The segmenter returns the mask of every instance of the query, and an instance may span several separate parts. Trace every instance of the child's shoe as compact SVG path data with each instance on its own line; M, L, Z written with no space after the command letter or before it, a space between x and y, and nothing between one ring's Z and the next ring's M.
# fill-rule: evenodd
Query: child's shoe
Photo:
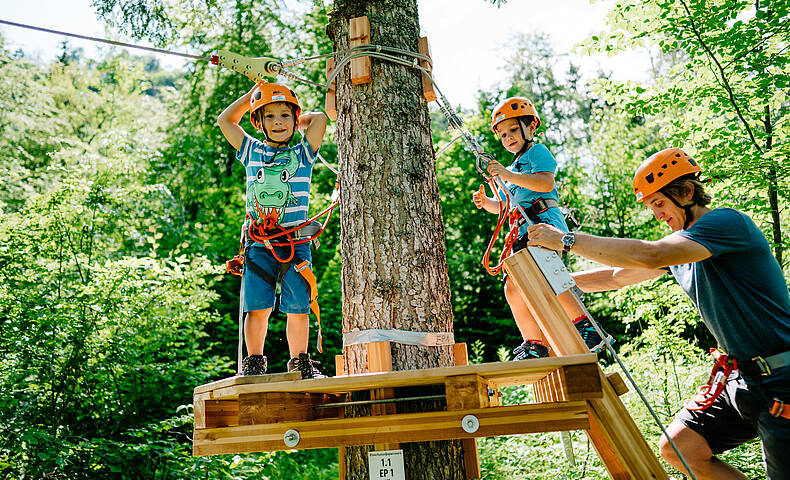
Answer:
M288 372L298 371L301 372L302 378L305 379L326 378L326 376L319 370L315 367L316 364L320 364L320 362L311 360L309 354L305 353L300 353L298 358L292 358L288 361L287 366Z
M606 344L598 332L594 327L588 317L585 315L579 317L574 321L574 325L578 331L588 348L592 352L596 352L601 349ZM614 343L613 338L609 335L606 336L610 343Z
M515 361L528 359L549 357L549 348L543 345L542 341L534 340L526 340L520 345L512 350L514 356L513 360Z
M262 375L266 374L267 366L267 358L262 355L250 355L242 359L242 375L246 376L255 375Z

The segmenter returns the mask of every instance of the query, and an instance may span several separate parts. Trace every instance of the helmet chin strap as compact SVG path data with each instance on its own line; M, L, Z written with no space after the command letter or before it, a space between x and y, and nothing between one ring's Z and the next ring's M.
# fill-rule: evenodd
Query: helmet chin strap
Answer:
M661 189L660 191L674 203L678 207L684 210L685 216L685 220L683 228L684 230L687 229L694 220L694 215L692 209L696 204L693 202L689 204L685 205L681 205L672 195Z
M524 139L524 144L518 152L514 154L514 160L518 158L522 155L531 147L534 142L534 137L529 139L526 138L524 123L523 117L518 117L518 121L523 141Z

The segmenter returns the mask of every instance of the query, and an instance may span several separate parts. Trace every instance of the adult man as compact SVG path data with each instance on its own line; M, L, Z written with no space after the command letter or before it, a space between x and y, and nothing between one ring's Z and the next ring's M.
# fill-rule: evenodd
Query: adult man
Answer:
M735 210L726 208L708 209L711 198L698 180L700 166L681 149L671 148L655 153L639 167L634 178L634 190L638 200L653 212L656 219L667 223L673 233L657 241L600 237L583 234L566 234L549 225L541 224L529 226L529 245L557 250L561 248L612 267L578 273L573 275L582 291L597 291L617 289L670 272L689 296L719 344L737 363L737 370L729 377L724 390L708 408L699 409L693 404L681 410L667 430L698 479L746 479L743 473L713 456L760 436L769 480L790 479L790 298L785 280L765 238L749 217ZM683 465L663 436L660 441L660 453L670 464L683 471Z

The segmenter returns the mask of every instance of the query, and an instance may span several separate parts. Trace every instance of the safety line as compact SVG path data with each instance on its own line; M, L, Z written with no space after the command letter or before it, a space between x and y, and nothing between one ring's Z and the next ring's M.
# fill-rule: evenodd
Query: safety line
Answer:
M52 33L61 35L83 39L112 45L139 49L154 52L184 57L197 60L210 61L211 59L207 57L171 51L152 47L148 47L100 38L87 36L66 32L28 25L0 19L0 24L4 24L48 33Z

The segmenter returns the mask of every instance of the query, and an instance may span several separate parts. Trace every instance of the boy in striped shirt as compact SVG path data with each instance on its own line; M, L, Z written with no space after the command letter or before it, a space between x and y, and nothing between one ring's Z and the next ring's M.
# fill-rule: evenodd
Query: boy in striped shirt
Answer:
M327 118L321 113L312 112L300 115L301 110L296 94L285 85L274 83L258 83L254 88L227 107L217 119L223 135L237 151L237 158L245 165L247 227L251 218L268 227L278 226L289 228L301 224L307 220L312 169L327 126ZM245 292L244 309L247 314L244 326L245 340L248 356L243 359L241 372L245 375L261 375L266 373L267 360L263 352L269 317L275 304L276 279L282 279L279 309L287 315L286 333L291 358L288 362L288 371L301 371L303 378L324 377L307 354L309 331L310 292L297 268L297 262L291 262L283 273L281 263L275 256L284 259L290 257L291 247L273 247L273 250L259 243L253 243L246 248L244 284ZM265 136L266 141L262 142L247 134L239 124L248 108L252 125ZM311 254L308 243L293 245L295 256L311 265ZM293 147L289 146L297 127L304 131L301 142Z

